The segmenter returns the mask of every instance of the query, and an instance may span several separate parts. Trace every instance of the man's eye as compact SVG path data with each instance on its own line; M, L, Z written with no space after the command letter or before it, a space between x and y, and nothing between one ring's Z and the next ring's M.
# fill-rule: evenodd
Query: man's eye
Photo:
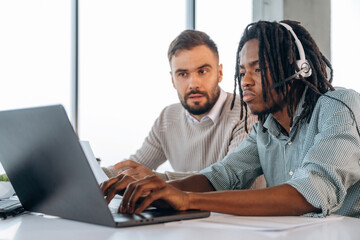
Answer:
M181 72L177 74L179 75L177 76L182 77L186 77L187 75L188 74L184 72Z
M206 74L208 71L204 69L198 71L200 72L198 73L202 74Z

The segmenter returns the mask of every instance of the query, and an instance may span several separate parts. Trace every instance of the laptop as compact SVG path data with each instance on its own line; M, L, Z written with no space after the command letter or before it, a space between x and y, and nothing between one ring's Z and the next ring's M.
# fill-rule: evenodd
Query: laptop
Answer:
M14 110L0 111L0 161L12 184L24 209L28 211L57 216L62 218L112 227L124 227L158 223L208 217L210 212L195 210L178 212L171 210L150 209L137 216L111 212L101 192L97 181L72 126L62 105L47 106Z

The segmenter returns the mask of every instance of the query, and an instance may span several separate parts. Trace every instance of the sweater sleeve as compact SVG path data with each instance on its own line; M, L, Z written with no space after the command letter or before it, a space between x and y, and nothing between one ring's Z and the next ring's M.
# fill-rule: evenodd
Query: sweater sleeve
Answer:
M140 163L153 170L155 169L167 160L164 151L161 141L161 131L163 131L162 120L163 115L166 108L165 108L159 117L155 122L149 134L145 139L141 148L136 151L136 153L130 156L129 159Z
M198 171L186 172L175 172L165 171L165 173L162 173L154 171L154 174L159 177L163 180L165 181L170 180L174 180L183 178L197 174L198 174ZM113 166L110 166L106 167L102 167L102 169L106 175L110 178L116 177L118 173L118 170L115 170Z

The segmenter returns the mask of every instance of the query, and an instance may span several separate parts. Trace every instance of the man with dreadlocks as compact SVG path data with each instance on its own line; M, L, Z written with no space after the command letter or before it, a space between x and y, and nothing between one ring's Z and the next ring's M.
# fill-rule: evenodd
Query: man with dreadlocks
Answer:
M339 89L335 90L332 86L332 68L330 63L322 54L308 32L296 22L291 21L273 22L259 21L248 26L245 30L238 47L236 65L235 88L239 86L243 112L248 109L259 116L259 121L254 126L247 139L242 142L234 152L223 159L191 177L167 183L156 177L151 177L137 181L129 177L121 175L102 184L102 190L108 201L112 199L115 193L125 190L119 211L126 213L139 213L152 203L159 207L165 202L176 210L198 209L231 214L244 215L303 215L323 217L332 214L336 214L360 218L360 134L358 124L360 116L360 95L353 90ZM263 173L269 188L254 190L243 190L245 186ZM328 81L326 68L330 68L330 76Z

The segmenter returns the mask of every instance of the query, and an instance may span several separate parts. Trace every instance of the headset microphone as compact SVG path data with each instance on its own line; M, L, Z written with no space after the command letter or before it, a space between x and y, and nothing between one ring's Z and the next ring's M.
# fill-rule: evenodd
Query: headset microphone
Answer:
M297 77L303 73L306 70L302 69L298 72L297 72L284 80L280 82L274 84L269 87L272 89L274 89L284 85L287 82L294 79L295 78L299 78Z
M295 78L299 79L301 75L304 78L311 76L312 72L310 65L306 59L304 50L302 45L300 41L297 37L291 26L290 26L287 24L282 22L278 23L280 24L286 28L292 35L294 39L299 53L300 59L296 61L298 67L300 71L298 72L296 72ZM294 77L292 76L291 76L292 78Z

